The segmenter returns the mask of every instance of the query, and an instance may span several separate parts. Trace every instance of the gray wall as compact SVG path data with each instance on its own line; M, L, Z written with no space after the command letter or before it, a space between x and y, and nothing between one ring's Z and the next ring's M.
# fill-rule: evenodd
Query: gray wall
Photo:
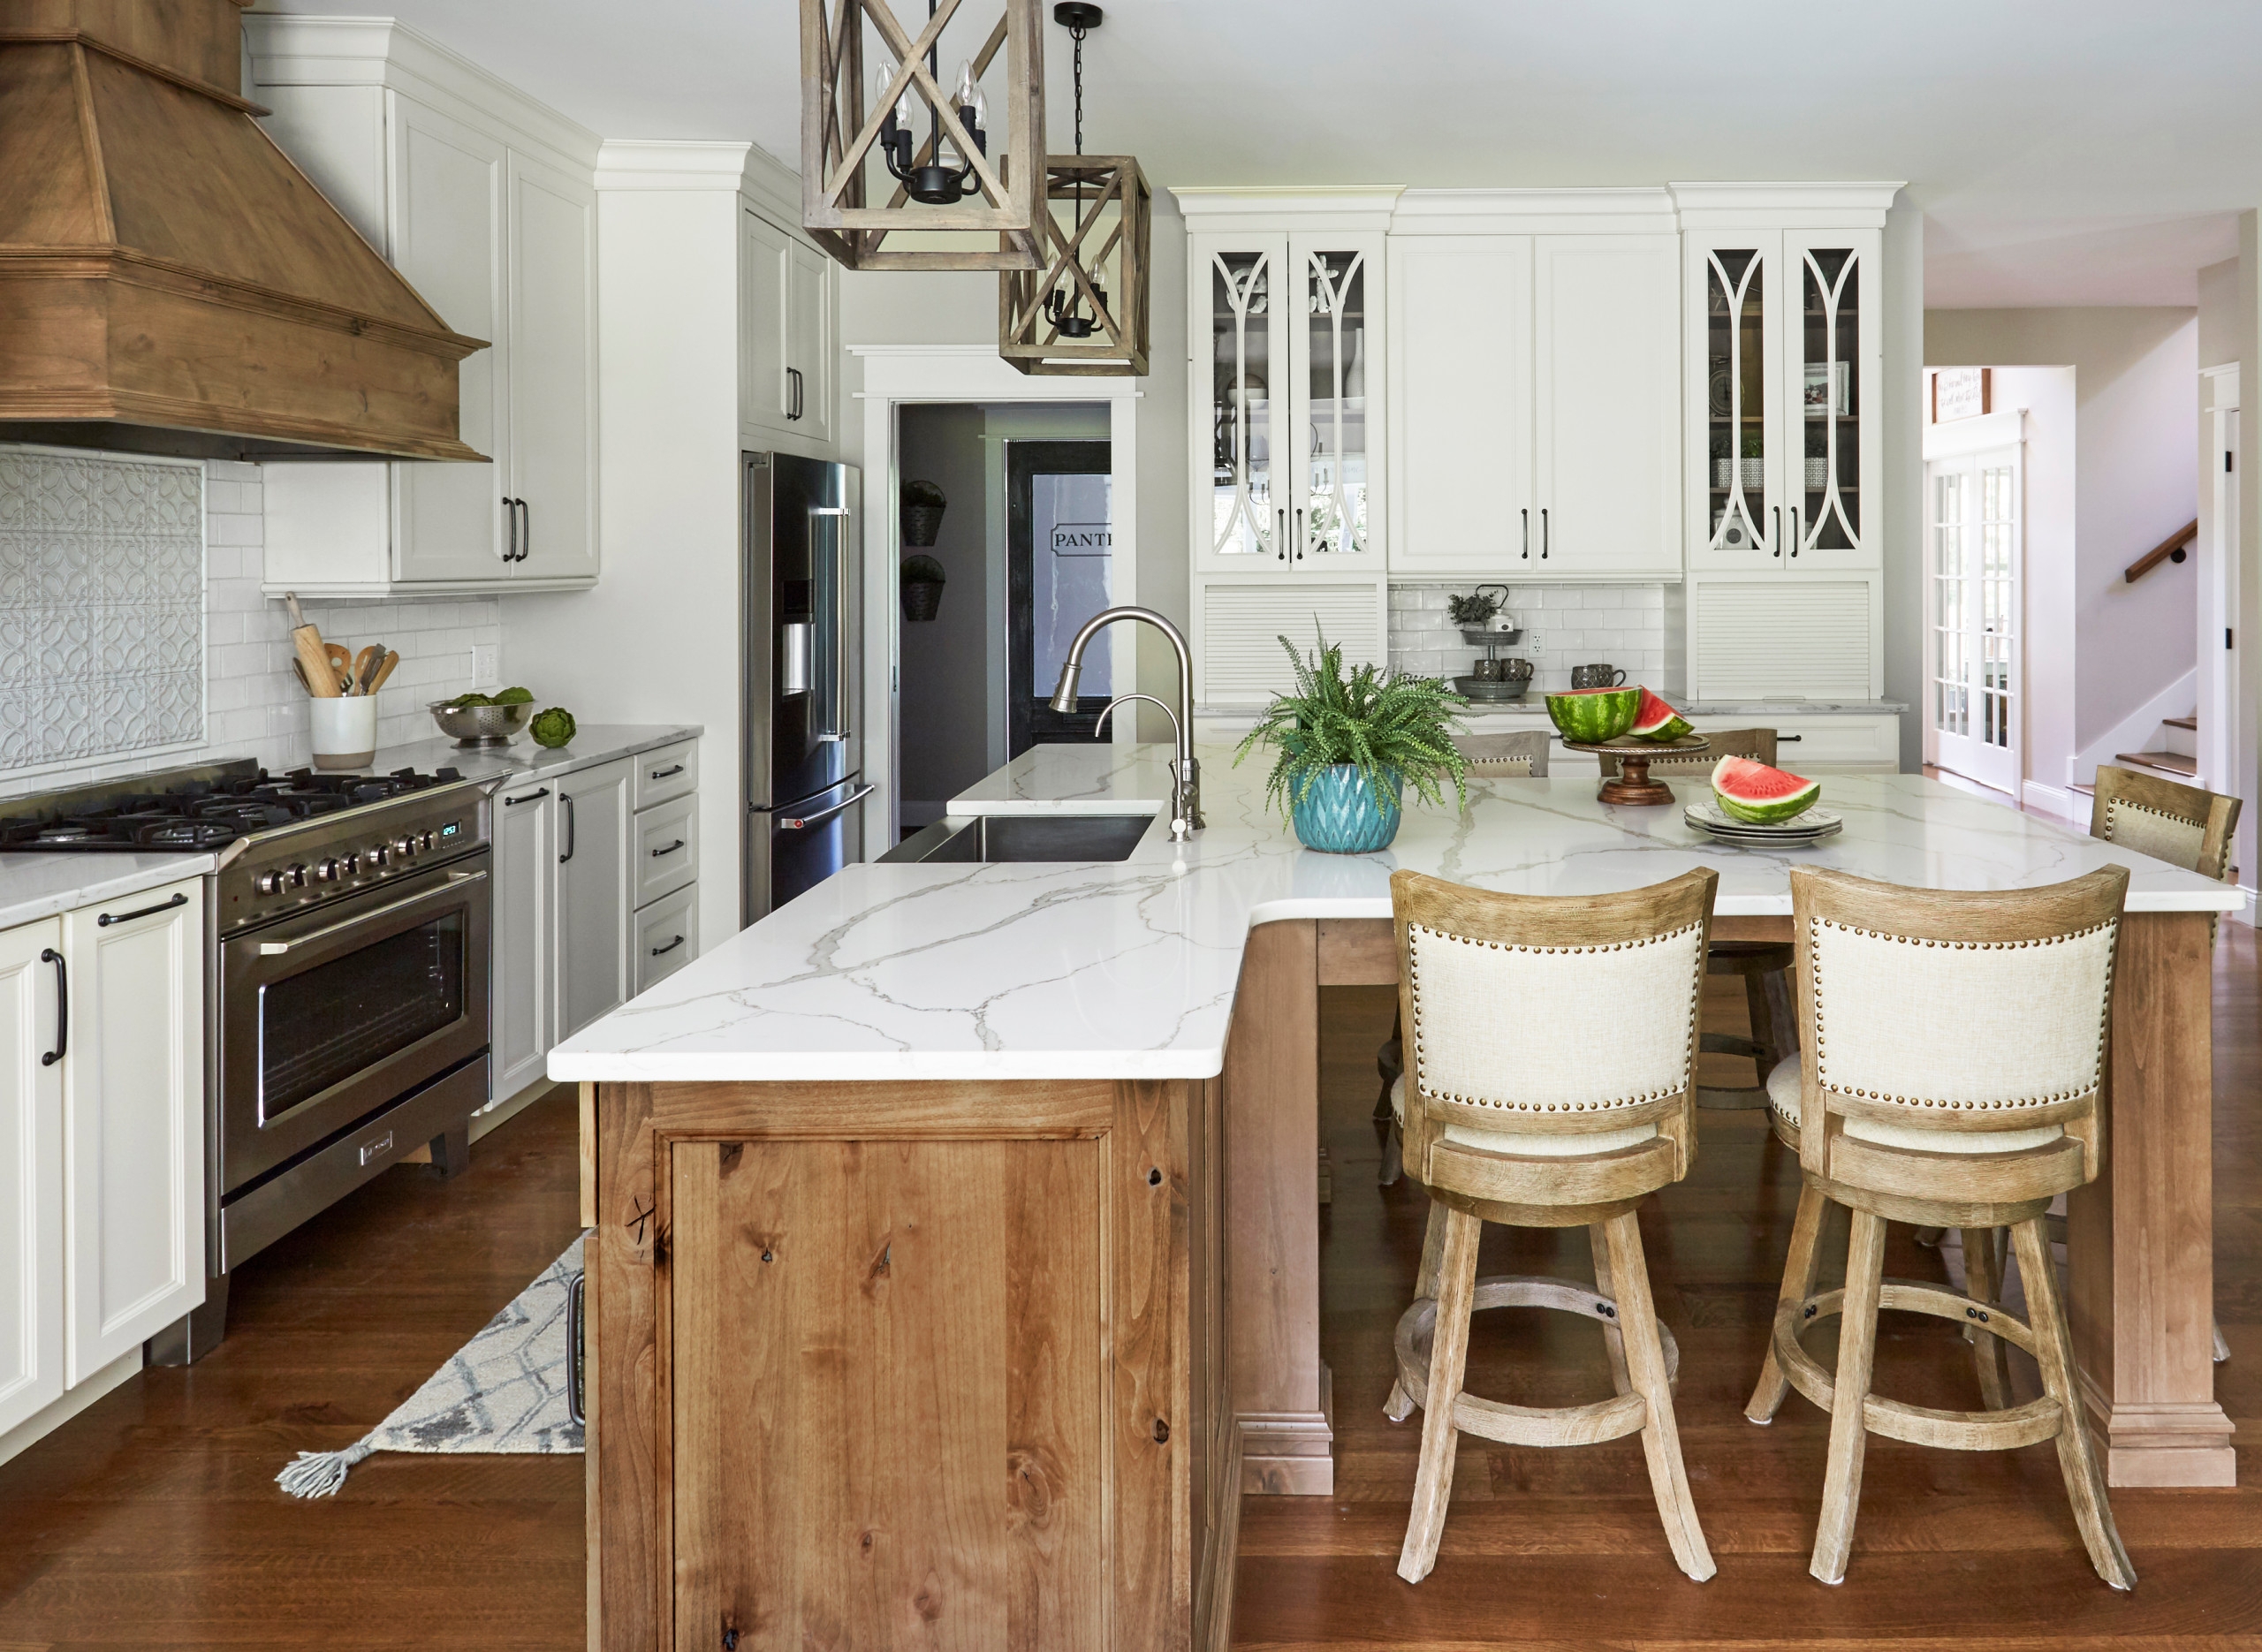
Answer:
M2197 560L2165 564L2134 586L2122 578L2124 567L2196 515L2197 323L2195 310L2179 307L2129 307L2021 310L1932 311L1924 316L1926 366L1993 365L2072 366L2076 376L2076 484L2072 637L2029 634L2028 648L2071 647L2076 661L2076 745L2084 747L2195 666ZM2063 777L2038 775L2047 784L2064 784Z
M1923 491L1922 413L1914 401L1920 391L1924 353L1924 218L1921 210L1902 198L1889 210L1882 240L1887 292L1892 296L1883 316L1885 378L1884 482L1886 528L1883 565L1884 696L1911 707L1901 718L1901 770L1919 770L1923 754Z
M899 412L902 478L938 483L949 500L937 543L924 551L943 564L948 579L937 620L901 625L899 726L903 826L907 832L940 816L943 804L989 772L990 677L987 664L989 610L983 429L984 409L971 405L911 405ZM920 553L907 545L904 557Z

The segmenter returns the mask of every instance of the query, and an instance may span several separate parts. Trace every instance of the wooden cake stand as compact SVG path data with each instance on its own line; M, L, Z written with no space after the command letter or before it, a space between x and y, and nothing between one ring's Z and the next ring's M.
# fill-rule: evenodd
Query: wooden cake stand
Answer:
M1671 803L1674 795L1665 783L1651 778L1648 767L1654 756L1699 752L1709 749L1709 741L1694 731L1671 742L1659 742L1622 736L1603 743L1564 742L1567 751L1616 755L1621 766L1618 776L1602 780L1598 793L1599 800L1608 804L1650 806Z

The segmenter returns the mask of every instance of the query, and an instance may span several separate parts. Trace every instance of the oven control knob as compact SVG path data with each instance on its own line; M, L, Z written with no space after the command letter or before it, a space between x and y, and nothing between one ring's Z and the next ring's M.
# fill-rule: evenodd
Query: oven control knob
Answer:
M415 839L410 836L405 836L394 841L392 847L395 853L404 858L413 857L416 851Z
M385 845L377 845L368 851L365 859L371 867L381 868L390 863L391 853Z
M284 877L288 887L295 889L306 887L308 869L303 863L296 863L286 869Z
M429 851L434 848L436 840L433 833L427 831L421 834L419 839L419 848L424 851Z
M257 875L254 886L257 892L262 895L273 895L280 892L285 886L284 875L278 871L269 871Z
M338 880L341 873L340 862L333 858L323 860L314 868L313 875L316 880L324 883L333 883Z
M361 856L357 853L347 853L338 863L344 874L348 876L357 875L361 869Z

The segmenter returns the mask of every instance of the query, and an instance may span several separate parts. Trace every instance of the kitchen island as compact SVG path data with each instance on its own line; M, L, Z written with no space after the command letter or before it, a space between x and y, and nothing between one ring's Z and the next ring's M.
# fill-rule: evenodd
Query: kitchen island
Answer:
M1318 1356L1317 1085L1320 987L1394 981L1387 877L1399 866L1514 893L1572 895L1648 885L1702 864L1720 873L1716 936L1787 938L1789 865L1803 861L1909 884L1973 889L2040 886L2115 861L2132 870L2115 999L2108 1173L2075 1199L2070 1225L2076 1334L2116 1484L2229 1484L2230 1426L2212 1394L2208 923L2240 899L2225 886L1912 776L1833 777L1825 788L1845 831L1810 848L1769 855L1700 839L1674 808L1605 808L1590 777L1476 782L1466 812L1414 810L1389 851L1359 858L1308 853L1263 807L1259 771L1204 752L1205 832L1174 845L1158 822L1121 864L854 865L554 1051L551 1076L584 1083L593 1277L592 1622L599 1646L713 1645L718 1629L849 1642L919 1613L945 1645L1207 1645L1228 1621L1234 1489L1324 1494L1332 1487L1330 1381ZM1042 746L953 804L962 813L1146 813L1167 795L1158 747Z

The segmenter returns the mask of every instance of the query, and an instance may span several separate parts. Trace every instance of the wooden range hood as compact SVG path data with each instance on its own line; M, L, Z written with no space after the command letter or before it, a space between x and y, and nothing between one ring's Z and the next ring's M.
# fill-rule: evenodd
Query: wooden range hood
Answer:
M0 0L0 438L209 458L354 457L474 460L485 458L459 440L459 363L486 342L454 333L278 149L252 117L266 112L229 90L239 81L241 0Z

